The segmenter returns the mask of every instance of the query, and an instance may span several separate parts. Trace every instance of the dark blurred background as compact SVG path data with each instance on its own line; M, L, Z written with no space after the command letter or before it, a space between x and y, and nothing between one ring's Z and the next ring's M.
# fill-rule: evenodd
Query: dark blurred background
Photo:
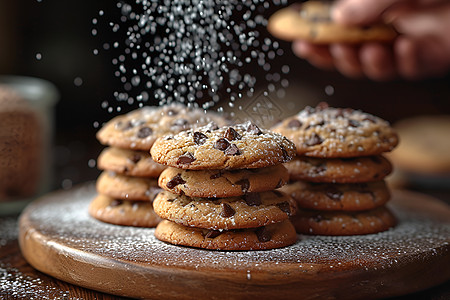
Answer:
M109 112L101 105L103 101L114 102L113 92L117 90L118 80L114 75L114 69L111 61L113 54L102 50L98 55L94 55L94 49L100 49L103 43L117 37L108 37L108 30L101 30L101 26L94 26L92 20L97 17L100 10L109 11L114 9L115 1L107 0L80 0L76 1L56 0L0 0L0 74L31 76L45 79L55 84L60 93L60 99L55 108L55 132L53 156L56 170L53 188L67 188L84 181L95 179L98 173L95 167L95 159L102 148L95 139L95 133L98 129L97 124L101 124L120 112ZM289 43L279 41L285 53L279 63L290 65L289 86L285 98L270 97L281 104L289 102L296 109L306 104L313 105L320 101L328 101L332 106L352 107L372 113L393 122L402 118L422 114L450 113L450 77L413 82L399 81L385 83L348 79L335 72L318 70L293 55ZM276 8L272 6L263 13L268 17ZM136 108L123 106L121 113ZM98 29L97 37L91 34L94 27ZM263 80L257 85L268 85ZM296 113L288 109L288 114ZM268 35L262 31L262 36Z

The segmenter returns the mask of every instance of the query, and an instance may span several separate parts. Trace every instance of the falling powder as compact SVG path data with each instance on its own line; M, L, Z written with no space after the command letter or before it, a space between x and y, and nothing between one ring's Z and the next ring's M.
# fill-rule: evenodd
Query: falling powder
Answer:
M92 31L93 36L99 36L102 30L98 28L100 21L107 22L109 29L117 41L103 43L103 50L118 53L111 61L116 69L114 74L120 81L122 88L114 93L115 99L132 105L137 103L141 106L150 101L157 102L149 104L162 104L177 102L201 106L207 110L223 99L227 100L230 106L240 98L253 96L258 75L264 74L263 79L269 91L276 91L275 83L287 81L284 77L289 71L289 67L275 62L276 58L284 54L278 42L262 35L268 22L265 14L268 9L287 4L287 0L279 0L270 2L259 0L246 1L234 0L137 0L133 3L118 2L117 7L120 11L120 20L106 20L113 18L115 14L107 15L104 10L91 22L95 27ZM283 87L279 87L278 95L285 95ZM100 49L95 49L93 53L98 54Z

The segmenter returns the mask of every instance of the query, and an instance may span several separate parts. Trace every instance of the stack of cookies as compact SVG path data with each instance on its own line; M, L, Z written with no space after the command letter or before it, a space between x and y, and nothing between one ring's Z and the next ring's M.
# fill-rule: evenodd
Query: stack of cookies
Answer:
M161 190L158 186L158 177L165 167L152 160L150 153L150 149L157 138L170 133L177 133L186 129L204 125L213 122L223 125L228 123L225 119L218 115L211 113L206 114L204 110L185 107L181 103L160 107L144 107L123 115L118 116L107 122L97 134L97 138L100 142L108 147L103 150L98 159L98 168L103 171L99 177L96 186L98 194L89 206L89 213L96 219L112 224L145 227L155 227L161 219L154 213L152 203L155 196Z
M316 108L308 107L274 127L273 130L286 136L295 143L298 157L286 164L290 174L290 183L281 189L296 200L299 210L292 220L298 233L324 235L345 235L368 234L384 231L395 225L396 219L385 205L390 198L390 193L384 179L392 170L392 164L381 154L392 150L398 144L398 138L388 122L369 114L357 110L349 109L331 108L325 103L320 103Z
M276 189L288 182L288 172L282 163L289 161L295 154L295 145L280 134L261 129L249 122L248 123L222 127L208 126L182 132L176 135L169 135L157 140L151 150L151 154L155 161L168 166L159 177L159 186L165 190L158 195L153 203L155 212L164 219L156 228L155 235L159 240L178 245L217 250L254 250L278 248L293 244L296 240L296 232L289 218L297 209L295 202L289 197Z

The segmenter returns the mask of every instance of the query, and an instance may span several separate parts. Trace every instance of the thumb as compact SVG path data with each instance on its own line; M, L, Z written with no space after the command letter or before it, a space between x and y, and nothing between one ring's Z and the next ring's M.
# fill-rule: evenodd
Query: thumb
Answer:
M333 6L332 11L332 18L338 23L349 25L367 25L372 23L381 21L382 14L393 5L406 1L407 0L337 0Z

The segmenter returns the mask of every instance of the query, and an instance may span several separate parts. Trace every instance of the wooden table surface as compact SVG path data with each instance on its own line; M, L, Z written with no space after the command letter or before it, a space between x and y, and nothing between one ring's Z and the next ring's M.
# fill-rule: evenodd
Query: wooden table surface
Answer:
M24 259L20 251L17 239L17 223L18 215L13 216L4 216L0 217L0 299L104 299L126 299L126 298L109 295L69 284L46 275L32 268ZM396 299L427 299L437 300L438 299L450 299L450 281L430 289L413 294L395 298Z

